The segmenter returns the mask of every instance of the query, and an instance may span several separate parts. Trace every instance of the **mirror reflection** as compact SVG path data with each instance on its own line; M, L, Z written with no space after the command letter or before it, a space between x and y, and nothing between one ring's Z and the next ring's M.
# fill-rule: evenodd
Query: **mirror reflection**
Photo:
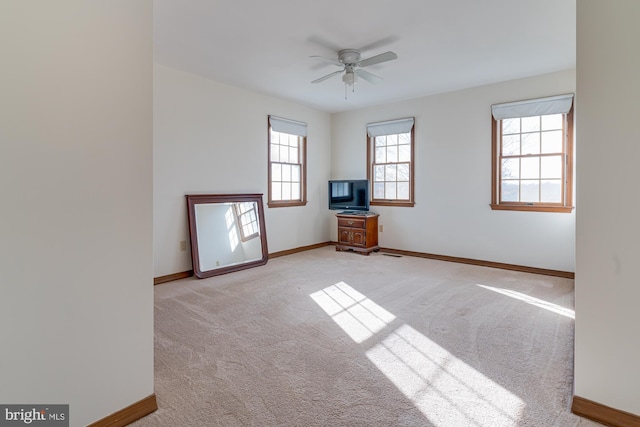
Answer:
M264 217L262 209L262 194L247 195L188 195L187 200L189 212L189 224L192 247L192 259L195 275L200 278L208 277L259 265L266 263L268 257L264 227Z

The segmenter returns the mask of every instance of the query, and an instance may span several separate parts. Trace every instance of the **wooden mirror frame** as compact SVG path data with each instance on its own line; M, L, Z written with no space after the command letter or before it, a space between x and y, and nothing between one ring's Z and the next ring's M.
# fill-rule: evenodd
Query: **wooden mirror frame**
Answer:
M228 273L266 264L268 257L268 253L262 194L198 194L194 195L186 195L187 206L188 210L189 229L191 244L191 255L194 275L200 279ZM225 203L235 203L238 202L255 202L257 206L257 215L259 223L259 230L261 242L262 258L248 261L243 263L239 263L208 270L201 270L199 252L199 245L197 233L196 214L196 206L200 204Z

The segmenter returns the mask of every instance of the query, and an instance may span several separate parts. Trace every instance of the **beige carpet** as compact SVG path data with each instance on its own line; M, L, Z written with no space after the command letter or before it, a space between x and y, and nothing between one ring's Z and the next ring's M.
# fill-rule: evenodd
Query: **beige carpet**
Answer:
M265 266L203 280L187 279L155 286L155 388L160 409L133 426L559 426L593 426L600 425L570 414L573 364L573 280L409 257L398 257L377 253L367 257L327 247L270 260Z

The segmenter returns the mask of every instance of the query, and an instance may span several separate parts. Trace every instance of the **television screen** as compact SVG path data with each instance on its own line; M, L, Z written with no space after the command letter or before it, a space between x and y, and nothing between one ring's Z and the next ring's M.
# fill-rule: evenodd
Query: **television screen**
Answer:
M369 211L369 189L368 180L333 180L329 181L328 193L329 197L329 209L335 210L356 211Z

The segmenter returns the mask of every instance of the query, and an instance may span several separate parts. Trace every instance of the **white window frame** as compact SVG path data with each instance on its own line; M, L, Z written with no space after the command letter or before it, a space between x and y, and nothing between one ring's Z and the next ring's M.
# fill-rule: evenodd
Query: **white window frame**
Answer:
M400 119L367 124L367 177L369 181L370 191L370 205L412 207L415 205L414 195L415 189L415 176L414 172L415 164L415 119L412 117ZM388 183L392 183L407 182L403 181L393 180L387 181L385 175L385 180L381 181L376 180L376 176L375 171L376 167L400 165L401 164L409 164L408 177L408 198L387 197L381 198L376 198L375 186L381 182ZM409 160L401 161L388 161L381 163L376 161L376 138L396 138L405 134L409 134L409 141L410 149Z
M492 105L492 176L491 209L496 210L507 210L570 213L573 209L573 143L573 94L563 95ZM528 157L541 159L547 155L562 156L562 176L561 201L557 203L522 201L502 201L502 185L503 179L502 168L503 160L514 159L522 159ZM523 119L558 114L563 114L563 134L562 151L548 154L543 153L526 155L522 154L507 156L503 156L502 149L503 145L502 122L506 119ZM516 181L524 180L520 177ZM542 176L537 179L542 181ZM544 130L540 130L541 135Z
M302 206L306 205L307 201L306 180L306 160L307 138L307 123L300 122L269 115L268 120L268 199L267 204L269 208L281 207ZM291 185L295 182L290 181L280 180L274 181L273 173L274 165L278 165L287 167L296 166L300 167L299 197L295 199L289 198L284 199L278 198L274 191L274 185L281 185L284 187L287 184ZM295 137L297 141L297 154L295 161L291 163L290 158L284 162L280 161L279 154L276 156L271 152L276 148L282 148L286 151L287 147L281 147L280 142L276 143L272 141L274 133L287 135L291 138ZM296 147L291 147L288 149L295 149Z

